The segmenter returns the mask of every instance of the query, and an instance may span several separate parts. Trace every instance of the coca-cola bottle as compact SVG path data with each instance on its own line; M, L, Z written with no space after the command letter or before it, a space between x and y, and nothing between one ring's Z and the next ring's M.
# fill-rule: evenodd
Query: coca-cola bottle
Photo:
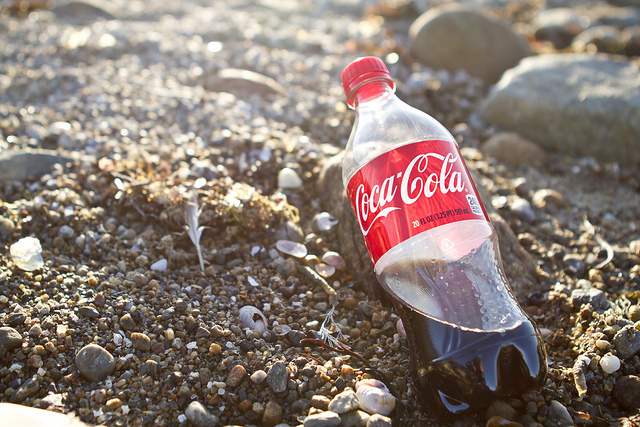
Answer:
M508 284L502 267L496 234L464 163L454 138L441 124L427 114L406 104L395 95L395 85L383 61L374 57L364 57L353 62L342 72L342 82L349 106L356 109L356 119L344 154L343 180L378 279L400 316L406 330L415 387L423 403L440 419L476 410L503 396L518 394L541 386L547 374L546 351L537 327L518 304Z

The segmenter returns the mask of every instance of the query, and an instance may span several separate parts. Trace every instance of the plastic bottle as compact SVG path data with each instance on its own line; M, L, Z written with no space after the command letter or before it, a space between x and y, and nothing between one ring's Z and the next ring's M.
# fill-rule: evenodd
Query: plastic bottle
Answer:
M372 261L377 278L390 297L403 322L407 334L414 384L423 403L439 419L448 419L455 415L477 410L506 395L516 395L541 386L547 374L546 352L537 327L518 304L508 284L502 267L496 234L469 175L454 138L441 124L427 114L406 104L395 95L395 85L385 65L378 57L364 57L353 62L342 72L342 81L349 106L356 109L356 119L344 154L343 180Z

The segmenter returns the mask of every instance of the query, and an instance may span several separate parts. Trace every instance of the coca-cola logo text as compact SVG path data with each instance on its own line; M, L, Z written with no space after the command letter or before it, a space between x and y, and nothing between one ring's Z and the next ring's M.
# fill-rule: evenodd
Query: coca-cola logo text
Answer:
M440 154L432 152L416 155L408 164L404 171L400 171L385 178L380 185L374 184L368 193L363 182L357 188L354 203L357 219L363 235L367 236L373 225L380 218L385 217L395 210L400 210L399 203L391 203L398 194L403 205L412 205L422 197L431 198L436 192L443 194L462 192L465 188L462 172L454 169L456 164L463 164L455 153ZM437 170L437 163L433 166L434 160L441 162L439 170ZM366 223L370 225L365 228ZM374 218L369 222L370 217Z

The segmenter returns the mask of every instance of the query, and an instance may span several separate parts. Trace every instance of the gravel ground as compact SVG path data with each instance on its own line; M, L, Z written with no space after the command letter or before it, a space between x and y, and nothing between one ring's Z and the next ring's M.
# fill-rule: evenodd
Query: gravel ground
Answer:
M354 115L346 109L339 73L355 57L372 54L385 58L398 81L429 75L421 84L401 84L398 95L443 122L457 136L469 166L477 171L494 207L501 213L538 265L539 290L522 303L544 332L551 372L543 389L495 403L484 413L462 418L455 425L484 425L509 420L525 425L634 425L640 400L640 335L634 335L640 316L640 234L637 228L640 184L638 169L551 154L544 166L512 168L483 155L482 144L494 131L479 124L473 112L490 87L465 73L425 70L408 57L403 31L419 11L394 4L336 1L134 2L117 1L94 8L51 2L3 2L0 17L0 149L3 155L45 149L49 160L55 156L73 160L32 177L14 177L0 187L0 400L75 414L88 425L300 425L309 414L323 414L332 398L364 377L367 365L382 372L402 403L392 415L402 425L439 425L418 406L409 373L408 357L393 309L377 300L343 260L330 216L332 207L321 204L323 190L316 185L322 162L339 151L348 138ZM44 265L29 271L8 248L28 235L40 240ZM531 18L540 2L488 2L491 12L516 24ZM332 343L339 338L353 353L342 354L302 341L311 330ZM38 171L48 159L26 157L29 170ZM201 259L190 235L200 235ZM275 245L281 239L302 242L297 246ZM242 311L252 305L265 316Z

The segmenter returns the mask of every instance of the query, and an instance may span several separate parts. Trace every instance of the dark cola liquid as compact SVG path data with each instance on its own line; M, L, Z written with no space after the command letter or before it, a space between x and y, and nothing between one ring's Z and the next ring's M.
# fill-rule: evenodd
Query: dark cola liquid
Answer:
M547 373L546 352L537 327L519 306L508 285L502 270L496 243L493 236L455 261L427 261L419 256L406 256L404 261L388 266L380 278L403 322L406 331L411 357L412 372L417 391L423 403L439 418L445 420L457 415L477 410L504 396L517 395L542 386Z
M546 354L543 343L535 326L530 320L524 321L514 328L503 331L482 332L464 329L437 321L409 308L395 299L394 304L404 323L410 349L412 370L416 389L424 405L428 407L438 419L448 420L453 416L477 410L504 396L517 395L542 386L547 373Z

